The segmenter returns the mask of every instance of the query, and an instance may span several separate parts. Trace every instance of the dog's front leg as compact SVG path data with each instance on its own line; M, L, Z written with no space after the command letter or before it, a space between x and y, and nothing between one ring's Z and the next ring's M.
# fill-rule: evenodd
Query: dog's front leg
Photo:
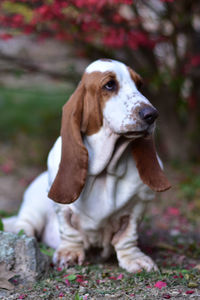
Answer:
M129 216L129 220L127 225L125 229L120 231L114 235L112 243L116 251L118 261L120 266L125 269L129 272L134 272L132 273L138 272L142 270L150 271L157 270L157 266L150 257L144 254L137 246L137 241L138 237L137 230L138 224L145 208L145 203L139 202L133 207L133 211Z
M59 225L60 237L60 241L61 241L59 246L56 250L53 257L53 262L57 267L64 268L77 264L81 265L83 262L85 258L84 247L83 239L81 234L76 225L71 222L71 218L70 216L71 210L69 209L64 208L63 205L56 205L56 212L58 217Z

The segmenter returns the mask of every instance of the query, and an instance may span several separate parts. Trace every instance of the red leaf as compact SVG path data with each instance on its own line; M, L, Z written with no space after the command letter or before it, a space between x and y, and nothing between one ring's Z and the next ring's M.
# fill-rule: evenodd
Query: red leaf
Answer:
M192 56L190 61L191 65L195 67L199 65L200 65L200 55L196 55Z
M3 33L4 34L0 34L0 39L4 40L5 41L6 41L12 38L13 36L11 34Z
M117 280L117 277L112 276L110 277L108 278L112 280Z
M193 294L195 292L193 290L190 290L186 291L186 294Z
M163 294L163 298L166 299L170 299L172 297L168 294Z

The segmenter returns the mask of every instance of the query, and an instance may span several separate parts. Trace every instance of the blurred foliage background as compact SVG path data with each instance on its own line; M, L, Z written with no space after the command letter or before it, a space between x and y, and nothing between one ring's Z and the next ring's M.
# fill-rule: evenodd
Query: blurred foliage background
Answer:
M191 0L143 0L139 1L125 0L72 0L68 1L58 0L25 0L21 1L11 0L2 0L0 4L0 106L1 110L0 133L2 149L6 149L3 153L10 153L15 150L20 161L28 157L28 162L45 166L45 158L49 149L59 134L61 111L61 107L67 100L75 87L88 63L101 57L119 59L134 68L144 79L144 85L143 92L158 109L160 113L158 124L157 137L162 159L174 162L187 161L199 162L199 155L200 141L199 135L200 125L200 104L199 100L200 92L199 78L200 72L200 2Z

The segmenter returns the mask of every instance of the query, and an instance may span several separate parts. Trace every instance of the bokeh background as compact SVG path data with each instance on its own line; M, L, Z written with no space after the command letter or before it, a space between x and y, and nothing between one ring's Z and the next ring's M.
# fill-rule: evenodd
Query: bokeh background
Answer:
M170 179L175 188L166 195L168 205L175 205L186 198L186 211L190 202L191 210L198 211L200 206L200 100L200 2L191 0L142 0L138 1L126 0L20 0L1 0L0 5L0 161L0 208L3 212L8 211L16 211L21 201L23 191L29 182L46 167L46 160L48 152L59 134L62 106L67 100L75 88L85 67L93 60L104 57L121 60L138 72L144 78L143 94L158 108L160 115L157 125L156 141L159 154L164 162Z

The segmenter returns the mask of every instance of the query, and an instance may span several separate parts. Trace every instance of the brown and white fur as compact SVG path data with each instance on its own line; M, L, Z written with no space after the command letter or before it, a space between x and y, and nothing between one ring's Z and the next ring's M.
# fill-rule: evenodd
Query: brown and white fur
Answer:
M115 249L120 266L130 272L136 272L142 269L149 271L157 269L156 264L137 247L138 232L137 227L145 209L147 203L155 197L153 191L165 191L170 185L161 169L161 163L155 151L153 139L153 133L158 113L149 101L142 95L138 89L141 83L141 77L130 68L118 61L102 59L94 62L87 67L81 81L72 96L63 108L61 135L55 143L48 156L48 170L39 176L26 190L21 208L16 218L4 220L5 229L16 232L23 229L28 236L36 236L48 245L56 249L53 260L57 266L66 267L77 263L82 264L85 258L85 250L92 246L102 247L102 257L109 257L111 249Z

